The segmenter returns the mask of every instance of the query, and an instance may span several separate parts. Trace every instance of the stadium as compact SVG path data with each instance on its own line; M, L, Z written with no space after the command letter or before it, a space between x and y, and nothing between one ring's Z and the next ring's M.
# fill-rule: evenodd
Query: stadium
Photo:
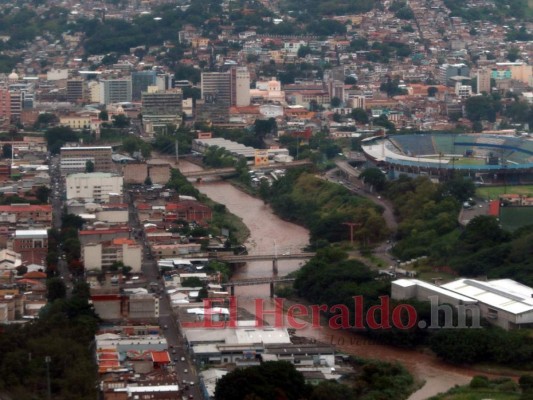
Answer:
M404 173L410 175L426 175L439 180L445 180L458 171L471 177L479 184L529 184L533 182L533 140L513 135L488 134L425 133L421 134L375 136L362 140L362 148L366 158L370 161L388 172L391 177Z

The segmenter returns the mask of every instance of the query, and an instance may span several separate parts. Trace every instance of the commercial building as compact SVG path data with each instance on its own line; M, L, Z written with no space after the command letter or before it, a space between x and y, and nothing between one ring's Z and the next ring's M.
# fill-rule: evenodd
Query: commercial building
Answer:
M152 132L158 129L165 129L169 125L180 125L182 118L182 102L183 98L182 91L180 88L163 91L159 90L154 87L150 87L148 92L142 92L142 107L141 111L143 118L143 123L147 131ZM154 90L149 90L153 88Z
M67 200L74 199L90 202L103 203L109 203L111 197L122 196L123 190L123 177L117 174L97 172L92 173L78 173L68 175L66 179L66 190Z
M439 304L450 304L457 307L467 306L472 310L479 311L480 316L484 318L489 322L506 330L529 327L533 327L533 289L510 279L503 279L488 281L482 281L462 278L446 284L438 286L415 279L402 279L391 282L391 297L396 300L403 300L413 298L423 301L435 296Z
M85 84L84 80L80 79L68 79L66 88L67 94L67 101L72 103L76 103L81 102L85 100Z
M122 318L132 320L140 320L148 322L156 322L159 317L159 299L152 294L144 293L140 291L139 293L124 294L118 293L118 288L113 292L108 290L103 293L97 293L91 289L91 300L94 306L96 312L101 319L106 320L118 320Z
M122 262L124 265L132 268L131 272L136 273L141 272L142 256L142 247L135 241L130 239L120 238L116 238L109 242L91 243L83 245L81 251L82 259L87 270L101 270L110 267L117 262Z
M81 146L79 147L62 147L60 151L61 160L60 167L62 174L65 174L77 172L84 172L86 169L86 165L87 161L92 161L94 165L94 172L109 172L113 171L112 152L112 146L103 146L85 147Z
M451 78L454 77L463 77L466 79L470 79L470 69L467 65L462 63L456 64L444 64L439 68L439 72L440 76L439 76L441 83L445 85L449 85L453 82Z
M250 75L247 67L232 67L229 71L223 72L204 72L201 76L201 91L202 99L209 103L220 103L229 106L248 106L250 103Z
M132 72L131 76L132 86L132 100L137 101L141 100L142 93L147 91L148 87L156 85L157 73L158 72L149 70L147 71L138 71Z
M102 80L99 82L100 86L100 103L107 105L113 103L128 102L132 102L132 83L131 79L127 78L128 79L116 79Z

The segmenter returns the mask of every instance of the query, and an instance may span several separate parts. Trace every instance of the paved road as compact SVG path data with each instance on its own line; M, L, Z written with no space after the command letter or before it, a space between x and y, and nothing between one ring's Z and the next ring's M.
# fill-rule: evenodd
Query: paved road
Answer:
M60 171L60 156L50 157L49 168L49 173L51 180L51 185L50 202L52 206L52 227L60 231L62 223L63 202L63 198L65 190L64 183ZM67 289L67 298L71 295L73 286L72 277L68 267L67 263L63 258L64 253L60 247L58 254L59 258L57 267L59 275L63 279Z
M336 168L326 172L325 177L327 180L341 184L355 194L366 198L382 207L384 211L382 215L391 233L392 238L396 232L398 224L396 220L392 203L388 200L383 198L377 193L368 191L364 184L358 177L359 174L355 172L351 174L349 179L337 176L339 170ZM383 260L388 266L396 265L396 260L389 252L393 244L391 240L386 240L378 245L374 250L374 255Z

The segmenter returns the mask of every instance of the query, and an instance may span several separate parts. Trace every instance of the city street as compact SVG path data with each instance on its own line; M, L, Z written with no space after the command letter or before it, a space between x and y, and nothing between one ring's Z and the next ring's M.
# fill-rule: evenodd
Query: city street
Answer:
M190 357L183 337L179 329L176 317L173 313L169 298L165 291L163 281L158 268L156 260L152 258L148 244L145 238L143 237L139 239L143 246L143 254L142 271L148 283L158 282L157 296L159 296L159 323L169 346L169 353L171 357L174 368L179 378L178 384L184 388L184 393L188 398L199 399L203 398L200 392L197 369ZM129 225L133 232L142 232L142 228L134 208L131 192L125 191L125 199L129 205Z

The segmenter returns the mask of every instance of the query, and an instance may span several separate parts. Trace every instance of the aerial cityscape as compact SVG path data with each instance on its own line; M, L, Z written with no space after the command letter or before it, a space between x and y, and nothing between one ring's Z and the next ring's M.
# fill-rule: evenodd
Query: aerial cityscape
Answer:
M112 0L84 1L0 0L0 400L186 400L532 400L533 394L533 0Z

